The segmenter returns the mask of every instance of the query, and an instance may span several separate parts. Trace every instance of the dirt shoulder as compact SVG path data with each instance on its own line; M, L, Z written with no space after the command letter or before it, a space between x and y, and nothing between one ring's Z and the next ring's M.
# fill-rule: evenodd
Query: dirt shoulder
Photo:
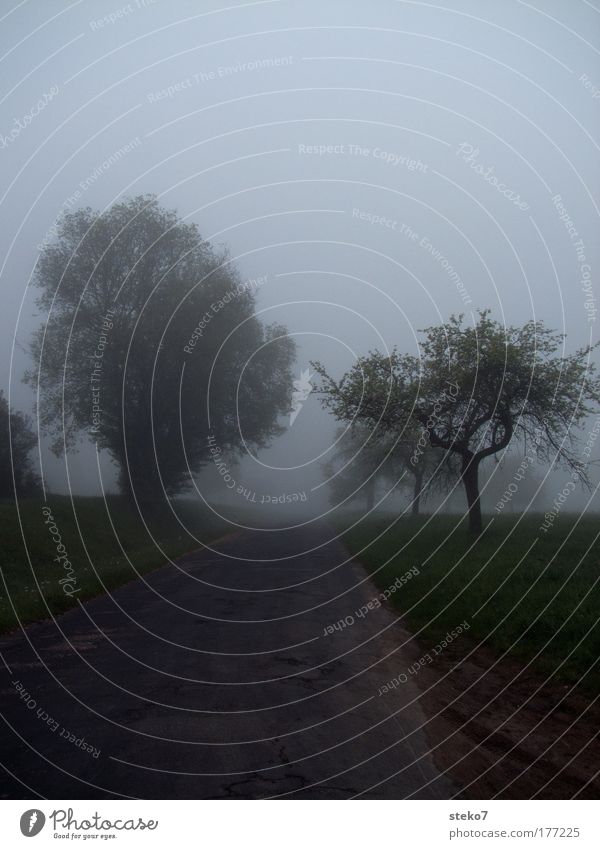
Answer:
M568 685L552 681L546 684L543 677L511 659L502 658L487 648L472 649L464 639L445 649L432 663L424 665L413 677L421 692L421 705L429 720L426 731L437 767L463 788L459 798L564 799L571 798L596 799L600 797L600 698ZM416 658L420 653L415 643L413 650Z

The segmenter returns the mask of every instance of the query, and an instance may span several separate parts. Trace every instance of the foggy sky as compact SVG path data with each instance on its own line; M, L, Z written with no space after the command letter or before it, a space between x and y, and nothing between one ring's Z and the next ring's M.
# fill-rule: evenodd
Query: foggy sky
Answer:
M491 307L494 318L512 325L538 318L567 335L568 351L596 340L599 320L590 321L582 285L582 266L589 266L595 298L600 254L598 235L598 123L600 112L599 9L582 0L412 2L283 0L241 3L150 0L135 2L0 1L1 110L0 114L1 280L3 296L0 340L3 368L0 383L17 409L32 410L34 396L20 379L30 362L23 349L41 320L29 282L44 238L50 238L58 213L84 205L103 210L122 197L152 192L184 218L197 222L203 237L228 247L243 278L268 277L256 300L263 321L284 323L298 343L297 378L312 360L323 360L337 377L371 349L393 348L415 353L419 329L444 321L452 314ZM259 493L310 491L322 480L319 456L325 460L336 425L312 393L291 428L257 459L246 459L236 474ZM71 486L78 492L98 492L93 447L67 457ZM64 463L44 454L44 468L51 486L65 490ZM3 141L41 98L57 91L11 142ZM323 505L323 489L312 493L312 504ZM111 467L103 463L106 484L113 485ZM205 485L219 488L208 470ZM559 216L569 214L571 234Z

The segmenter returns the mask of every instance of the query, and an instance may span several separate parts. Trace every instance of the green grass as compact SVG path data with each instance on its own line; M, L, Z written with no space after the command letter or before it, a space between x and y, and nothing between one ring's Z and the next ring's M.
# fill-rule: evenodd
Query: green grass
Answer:
M65 547L79 591L69 596L60 581L67 574L61 562L56 562L57 550L42 512L44 505L40 498L19 502L20 520L13 502L0 502L0 568L0 633L17 628L19 622L25 624L57 614L77 604L77 599L83 600L113 589L137 577L135 570L143 574L165 563L165 557L153 542L139 517L123 498L107 497L108 511L101 497L75 497L73 506L69 497L49 495L47 505L51 511ZM183 529L167 509L161 517L149 523L150 530L168 558L199 547L199 543ZM176 508L183 524L202 542L208 542L231 530L230 526L210 512L191 502L179 501ZM28 560L25 543L32 564Z
M472 644L481 642L499 652L509 650L512 656L528 662L541 652L534 666L544 674L555 673L564 682L573 682L585 675L584 687L600 693L600 548L595 539L600 530L599 518L562 515L547 534L538 532L543 516L498 517L475 545L459 516L402 518L391 528L391 517L368 520L345 532L342 538L351 552L367 567L380 590L391 586L396 578L416 565L420 572L391 597L391 603L404 615L409 626L432 646L466 619L471 624L466 637ZM339 530L350 527L349 517L339 521ZM527 556L527 550L538 539Z

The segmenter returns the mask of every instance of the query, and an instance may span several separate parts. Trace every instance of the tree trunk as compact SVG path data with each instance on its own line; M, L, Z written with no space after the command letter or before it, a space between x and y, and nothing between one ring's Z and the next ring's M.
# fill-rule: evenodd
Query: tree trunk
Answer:
M375 500L375 478L376 477L372 476L365 484L365 489L366 507L367 511L371 511L373 509Z
M154 464L150 458L145 464L133 451L126 455L123 447L119 453L113 452L112 456L119 465L118 482L119 492L136 511L143 509L147 513L163 502L163 493L158 476L154 468Z
M419 515L420 509L420 500L422 487L423 475L421 474L415 474L414 486L413 491L412 511L412 515L415 516Z
M462 473L462 480L465 487L469 517L469 530L474 534L480 534L483 528L480 499L478 480L478 474L479 460L473 455L463 456Z

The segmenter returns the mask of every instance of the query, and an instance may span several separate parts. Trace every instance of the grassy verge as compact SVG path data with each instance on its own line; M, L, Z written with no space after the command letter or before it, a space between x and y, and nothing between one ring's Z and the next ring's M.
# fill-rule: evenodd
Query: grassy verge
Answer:
M595 538L600 530L598 519L564 515L547 534L539 532L542 516L499 517L475 545L458 516L404 518L391 527L391 517L364 521L342 535L347 548L365 565L382 591L415 565L420 572L389 599L425 641L433 645L466 619L469 623L468 639L502 652L510 649L511 655L527 662L541 652L534 665L546 675L554 671L561 680L571 682L585 676L584 687L600 692L600 554ZM351 524L347 518L339 522L341 532Z
M17 628L19 621L24 624L62 612L83 600L113 589L130 580L163 564L166 558L152 540L139 517L126 501L117 497L107 498L108 512L101 497L75 497L73 506L69 497L49 496L47 506L52 518L43 512L44 504L39 498L19 502L20 520L13 502L0 502L0 526L2 530L0 542L0 633ZM192 534L205 543L231 530L231 526L195 504L180 501L176 507L183 524L192 532L187 534L169 511L149 524L152 534L167 556L172 558L199 547ZM32 564L28 562L24 540Z

